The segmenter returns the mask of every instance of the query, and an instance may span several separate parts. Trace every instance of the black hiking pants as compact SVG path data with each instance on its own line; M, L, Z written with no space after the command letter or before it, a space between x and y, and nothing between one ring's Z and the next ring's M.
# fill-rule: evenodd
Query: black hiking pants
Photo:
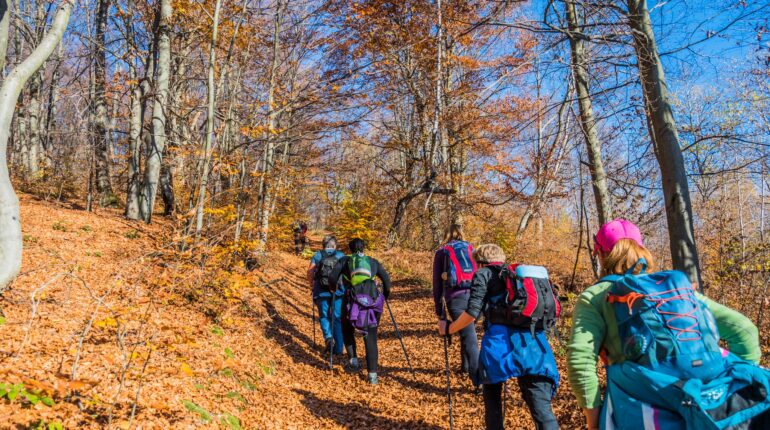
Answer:
M345 349L350 358L357 357L356 344L356 331L351 322L348 313L348 304L351 299L349 294L345 294L343 299L342 310L342 332ZM371 327L364 337L364 341L367 369L369 373L376 373L378 370L378 362L377 327ZM377 319L379 324L380 315L378 315Z
M475 324L470 324L459 332L459 336L461 341L461 364L463 372L467 372L470 376L475 386L476 385L478 369L479 348L477 335L476 333ZM452 320L456 320L467 310L470 291L452 298L447 301L447 305L448 311Z
M553 381L546 377L531 375L516 378L523 397L529 409L537 430L558 430L559 426L551 407L551 402L553 386ZM485 405L485 421L487 430L504 430L503 402L503 383L483 384L483 394Z

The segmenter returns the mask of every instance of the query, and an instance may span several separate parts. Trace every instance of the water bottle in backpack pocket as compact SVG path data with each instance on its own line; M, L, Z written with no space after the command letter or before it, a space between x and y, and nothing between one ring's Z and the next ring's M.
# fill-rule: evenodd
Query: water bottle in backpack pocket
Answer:
M546 268L539 266L513 264L501 270L500 277L505 283L505 291L502 295L491 298L486 317L487 321L492 324L499 324L530 329L533 335L535 330L542 329L549 330L554 326L561 313L561 306L555 288L551 282Z

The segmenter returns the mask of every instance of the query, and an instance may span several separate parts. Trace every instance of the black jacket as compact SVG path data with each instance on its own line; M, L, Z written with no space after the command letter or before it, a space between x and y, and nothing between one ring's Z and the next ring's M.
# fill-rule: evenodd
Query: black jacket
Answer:
M382 283L382 292L386 299L389 297L391 290L391 280L388 273L380 262L372 257L366 256L369 258L372 274L372 276L380 279ZM338 282L340 277L343 277L343 283L346 289L350 290L351 286L349 280L351 276L350 256L345 256L337 261L337 263L330 277Z
M505 293L506 288L503 279L499 276L503 266L494 264L481 268L474 274L471 286L470 295L466 312L477 320L491 298L499 295Z

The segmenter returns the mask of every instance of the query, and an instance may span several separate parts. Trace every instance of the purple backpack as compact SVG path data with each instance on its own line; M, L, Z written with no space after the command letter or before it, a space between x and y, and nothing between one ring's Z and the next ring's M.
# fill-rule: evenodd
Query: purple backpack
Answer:
M349 303L348 308L348 314L351 323L356 330L364 335L368 333L368 328L378 327L378 316L383 313L384 296L381 294L377 294L377 298L372 298L368 293L361 293L357 294L352 294L352 299Z

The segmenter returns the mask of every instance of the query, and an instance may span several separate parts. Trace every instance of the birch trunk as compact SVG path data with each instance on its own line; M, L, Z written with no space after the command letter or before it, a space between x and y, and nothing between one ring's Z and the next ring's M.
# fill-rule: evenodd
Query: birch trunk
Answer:
M7 162L7 147L13 115L19 95L27 80L34 75L52 53L61 39L67 26L72 8L72 4L70 0L61 1L49 31L29 56L9 73L0 89L0 293L14 279L21 267L22 247L22 240L19 210L19 203L10 180Z
M569 39L571 51L571 67L578 99L581 129L584 135L590 167L590 172L599 225L603 225L612 218L611 204L602 157L602 146L598 136L592 102L590 95L589 76L587 68L588 60L584 44L583 25L574 0L566 0L565 6L569 30Z
M670 102L663 68L659 56L647 6L646 0L628 0L629 22L633 35L650 134L654 144L655 152L661 172L663 191L668 225L671 254L674 268L687 273L692 281L702 285L698 255L694 235L692 207L685 168L672 107Z
M159 182L161 166L167 138L166 131L170 69L170 36L171 26L170 19L173 12L171 0L161 0L159 6L159 20L156 43L158 54L157 71L157 78L155 82L155 97L152 116L152 138L147 152L142 191L140 201L140 211L141 217L147 224L151 222Z
M215 79L216 53L219 19L221 5L221 0L216 1L213 22L213 27L209 54L207 108L206 133L204 144L203 153L202 167L196 212L196 220L195 235L196 241L200 239L203 223L203 217L210 165L210 153L214 138L214 130L216 95Z

